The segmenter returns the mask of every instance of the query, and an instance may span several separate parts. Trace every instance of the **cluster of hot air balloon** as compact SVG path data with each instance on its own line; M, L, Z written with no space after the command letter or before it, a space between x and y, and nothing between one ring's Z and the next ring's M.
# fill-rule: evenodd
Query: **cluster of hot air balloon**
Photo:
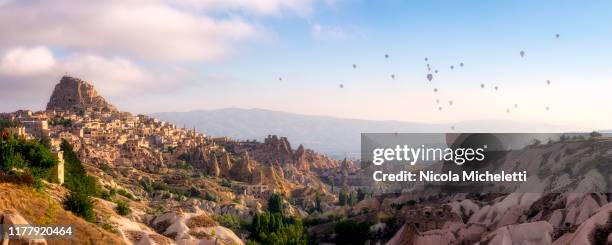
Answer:
M424 60L426 63L427 72L426 76L425 76L428 82L432 82L434 79L434 74L438 74L438 70L437 69L433 69L433 73L431 72L432 68L429 62L429 58L425 56ZM440 100L436 98L436 102L438 111L442 111L444 109L443 108L440 104ZM448 102L448 106L453 106L454 104L453 100L449 100ZM459 67L462 68L466 65L462 62L459 62ZM438 93L439 89L436 87L434 87L433 90L434 93ZM448 67L452 70L456 69L455 68L455 65L451 65ZM454 126L452 126L453 131L454 130Z
M438 69L433 69L432 73L432 67L429 62L430 59L427 57L423 57L426 64L427 72L425 77L430 84L435 78L434 74L438 74ZM438 111L442 111L443 107L440 104L440 99L436 98L436 103ZM518 55L522 58L525 58L526 54L525 50L520 50ZM458 65L461 69L465 66L464 62L459 62ZM392 72L389 77L394 80L397 76ZM500 87L497 85L492 86L493 90L498 91ZM453 100L448 100L448 106L453 106L454 103ZM455 65L450 65L449 67L451 71L455 71ZM560 39L560 35L561 34L557 33L554 35L556 39ZM387 53L385 53L384 56L385 59L389 59L390 55ZM546 80L546 85L551 86L551 80ZM434 86L433 91L434 93L438 93L438 88ZM485 83L481 83L480 86L481 89L485 89ZM340 89L344 88L344 84L340 82L339 87ZM353 69L357 69L357 64L353 63L352 66ZM513 109L518 109L518 104L513 104ZM505 113L510 113L512 109L507 108ZM550 106L546 106L544 110L548 111L550 110ZM283 81L283 77L278 77L278 81ZM456 130L454 125L450 127L452 130Z

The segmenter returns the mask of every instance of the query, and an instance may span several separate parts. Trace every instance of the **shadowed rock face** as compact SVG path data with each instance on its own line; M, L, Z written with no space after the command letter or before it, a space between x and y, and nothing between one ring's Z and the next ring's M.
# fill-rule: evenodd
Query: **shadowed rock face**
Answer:
M55 87L47 106L47 110L81 112L86 111L109 112L117 112L117 109L106 101L102 96L100 96L92 85L80 79L68 76L64 76L61 80Z

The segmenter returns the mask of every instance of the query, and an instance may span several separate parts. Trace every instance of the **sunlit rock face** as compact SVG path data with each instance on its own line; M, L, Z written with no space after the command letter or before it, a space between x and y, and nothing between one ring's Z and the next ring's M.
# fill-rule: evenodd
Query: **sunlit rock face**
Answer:
M47 106L47 110L80 112L88 111L105 112L117 112L116 108L105 100L102 96L99 95L93 86L87 82L80 79L68 76L64 76L61 80L55 87Z

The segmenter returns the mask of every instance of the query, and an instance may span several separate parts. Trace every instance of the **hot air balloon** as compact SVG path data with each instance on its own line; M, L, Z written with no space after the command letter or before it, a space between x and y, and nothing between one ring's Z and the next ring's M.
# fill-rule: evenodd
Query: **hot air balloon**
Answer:
M395 75L393 74L391 74L391 78L394 79L395 79Z
M453 64L452 66L451 64L450 69L453 70L454 68Z
M282 77L279 77L278 80L281 81L282 81Z
M450 107L451 106L453 105L453 101L451 99L449 102Z
M426 56L424 59L427 63L428 59Z
M438 91L437 87L436 89L435 87L433 91L436 93Z
M510 109L507 109L506 112L509 113L510 113Z
M439 111L442 111L442 107L438 107Z
M385 54L385 58L389 58L389 55L387 54Z
M437 75L438 71L437 69L433 71L435 72L433 73L436 73Z
M436 103L439 104L439 99L436 99Z
M433 78L433 76L430 72L428 75L427 73L427 77L426 75L428 81L430 81L431 82Z
M514 104L514 108L517 108L518 106L518 104Z
M460 63L460 67L463 67L464 65L464 63Z
M520 56L523 57L524 57L525 53L522 49L520 52Z
M352 66L355 70L357 66L358 65L354 64Z
M560 34L556 33L558 34L555 35L557 39L560 37Z
M547 85L550 85L551 83L551 81L549 80L547 80Z
M545 108L547 112L548 111L549 111L550 108L548 106Z
M497 91L498 90L498 86L495 86L494 89L495 90Z
M481 84L480 87L483 88L486 86L483 84Z
M342 88L345 86L342 84L339 85L341 89Z

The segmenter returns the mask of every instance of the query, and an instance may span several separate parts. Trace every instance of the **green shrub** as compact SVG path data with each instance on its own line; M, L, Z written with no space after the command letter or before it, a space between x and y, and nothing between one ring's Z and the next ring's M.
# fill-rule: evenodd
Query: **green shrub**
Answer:
M124 189L116 189L117 193L131 200L135 199L134 198L134 195L126 190Z
M234 215L228 214L223 214L221 215L216 215L214 218L220 225L230 229L236 233L238 235L238 231L242 228L243 223L241 222L240 218Z
M149 178L143 178L140 182L140 184L147 193L153 193L155 189L153 185L153 184Z
M41 192L43 190L44 186L41 179L37 178L33 178L33 182L32 185L36 191Z
M115 209L118 214L124 216L129 214L130 212L131 214L131 210L129 206L126 202L120 201L119 201L116 203L117 205Z
M219 198L215 195L209 192L206 192L204 196L204 198L205 200L214 202L218 202Z
M108 231L112 233L119 234L119 231L114 227L110 224L106 223L102 224L102 226L103 229Z
M116 194L116 189L108 187L107 186L108 191L102 191L100 197L106 200L112 200Z
M220 185L226 187L231 188L232 186L232 182L229 180L224 178L223 180L222 178Z
M92 199L88 196L86 194L77 192L71 191L68 197L64 201L64 207L68 210L72 211L76 215L85 219L90 222L95 222L96 218L93 208L94 207Z

